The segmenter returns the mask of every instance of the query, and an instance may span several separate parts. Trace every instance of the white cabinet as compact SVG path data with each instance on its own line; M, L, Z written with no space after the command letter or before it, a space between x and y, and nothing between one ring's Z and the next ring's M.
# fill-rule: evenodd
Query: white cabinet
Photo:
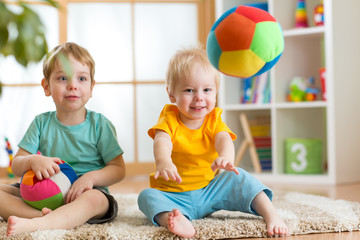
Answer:
M305 28L295 28L295 15L297 0L267 0L269 12L278 20L282 27L285 41L285 49L279 61L270 72L270 81L271 103L264 103L244 104L240 103L242 83L242 79L222 75L218 101L219 106L224 110L223 117L225 121L238 136L238 140L235 141L236 151L238 151L243 135L242 129L239 118L240 113L244 112L249 119L259 116L268 116L270 120L271 134L271 149L272 169L258 173L254 173L256 177L265 182L274 182L312 184L334 184L360 181L360 76L358 72L360 68L360 1L356 0L343 1L337 0L324 0L325 18L325 26L315 26L312 19L314 7L322 0L306 0L307 16L309 27ZM322 159L324 166L324 172L320 174L291 174L285 173L285 141L288 138L322 139ZM316 101L292 102L287 101L286 95L291 79L298 76L315 78L315 84L319 89L321 85L319 73L321 67L326 67L326 84L327 100L323 101L320 94ZM249 0L216 0L216 14L218 18L230 8L243 4L258 2ZM252 164L247 153L239 166L253 173Z

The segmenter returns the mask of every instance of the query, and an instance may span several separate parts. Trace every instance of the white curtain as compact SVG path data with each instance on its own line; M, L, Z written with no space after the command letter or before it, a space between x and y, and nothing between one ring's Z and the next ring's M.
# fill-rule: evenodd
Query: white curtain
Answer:
M135 144L138 150L137 156L140 162L153 161L152 140L147 134L147 130L155 124L162 108L169 101L163 84L145 83L151 81L164 81L169 58L179 49L197 44L198 38L197 5L192 3L136 3L132 5L126 2L114 3L69 3L68 8L67 31L67 41L73 41L87 48L94 59L96 64L95 77L96 82L118 82L122 84L97 84L94 89L93 96L87 105L88 109L102 113L112 121L116 128L119 142L124 151L125 162L133 162L135 158ZM0 135L9 138L14 149L22 137L35 115L45 111L56 109L50 98L45 97L41 87L4 87L0 102ZM3 83L40 83L42 76L41 63L27 69L23 69L11 59L0 59L0 78ZM47 37L51 49L58 44L59 33L56 10L50 7L40 6L35 9L44 20L49 31ZM8 158L5 151L0 150L0 166L7 166ZM146 82L143 84L133 84L133 80ZM137 138L135 138L135 127L137 127Z
M36 87L3 87L3 91L0 97L0 167L6 167L9 163L9 158L5 150L6 146L4 138L8 138L15 155L18 148L17 146L31 122L36 115L46 111L55 110L55 108L51 98L46 98L40 85ZM6 57L0 56L0 81L5 84L13 84L34 83L39 84L43 76L42 71L42 63L32 63L26 69L17 63L14 57ZM35 5L31 7L39 16L46 28L46 36L49 50L58 45L59 34L58 21L58 14L56 9L52 7L41 5ZM15 5L8 5L15 11L19 11L19 8Z

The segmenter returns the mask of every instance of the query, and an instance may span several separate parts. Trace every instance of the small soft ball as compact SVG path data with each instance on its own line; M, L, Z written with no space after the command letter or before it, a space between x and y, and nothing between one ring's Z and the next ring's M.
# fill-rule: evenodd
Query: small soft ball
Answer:
M63 205L65 201L67 193L77 178L76 174L72 167L66 162L62 161L59 165L60 169L60 172L52 176L48 179L38 180L33 170L28 170L23 176L20 183L20 192L23 199L26 203L35 208L40 210L46 207L53 210Z
M247 78L262 74L272 68L279 59L284 49L284 39L281 27L274 17L266 11L252 6L238 6L227 11L216 21L208 35L207 42L207 51L208 57L212 65L221 72L227 75L244 78Z

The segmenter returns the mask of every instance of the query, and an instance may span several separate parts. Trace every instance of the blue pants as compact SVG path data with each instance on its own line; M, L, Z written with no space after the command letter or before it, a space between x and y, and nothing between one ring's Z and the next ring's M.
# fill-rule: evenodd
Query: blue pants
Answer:
M151 188L146 189L141 192L138 198L138 205L140 210L156 225L158 225L153 218L161 212L169 212L175 208L179 209L182 214L190 220L202 218L209 215L214 212L220 210L239 211L249 213L257 214L251 206L252 201L259 192L263 191L266 193L270 200L272 200L273 195L272 191L251 175L241 168L237 168L240 174L238 176L233 172L229 172L225 171L216 177L204 188L192 191L182 192L166 192Z

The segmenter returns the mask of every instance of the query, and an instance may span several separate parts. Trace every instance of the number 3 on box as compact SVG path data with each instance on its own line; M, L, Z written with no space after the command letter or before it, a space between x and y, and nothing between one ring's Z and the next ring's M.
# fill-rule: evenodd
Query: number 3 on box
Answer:
M298 163L294 162L291 163L291 166L293 170L297 172L301 172L305 170L308 164L306 157L307 155L307 150L304 144L300 143L295 143L291 148L291 152L294 153L298 153L296 157L297 157Z

